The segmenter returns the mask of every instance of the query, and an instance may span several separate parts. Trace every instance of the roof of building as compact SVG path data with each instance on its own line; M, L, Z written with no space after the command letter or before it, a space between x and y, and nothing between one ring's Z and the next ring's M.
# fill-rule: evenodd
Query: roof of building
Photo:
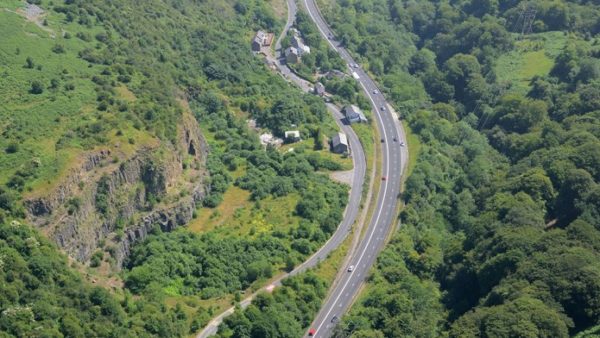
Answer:
M291 39L291 45L299 49L303 48L304 44L302 40L298 35L294 34Z
M260 39L261 42L265 40L263 39L266 39L267 35L267 33L261 30L259 30L256 32L255 39Z
M334 147L339 144L348 145L347 137L344 133L338 132L332 139L332 143Z
M336 69L334 69L330 71L325 75L329 78L334 77L345 77L346 75L346 74Z
M343 109L345 116L350 119L354 119L357 118L363 121L367 120L364 114L361 110L360 108L355 105L348 105L343 108Z
M315 92L318 94L324 94L325 92L325 87L321 82L317 82L315 86Z
M300 136L300 132L297 130L293 130L289 131L285 131L285 136L286 138L290 137L294 137L299 138Z
M291 54L298 56L298 52L297 48L293 47L288 47L285 51L285 55L287 56Z
M344 108L344 112L347 116L348 115L362 114L362 112L359 107L358 107L355 105L346 105Z

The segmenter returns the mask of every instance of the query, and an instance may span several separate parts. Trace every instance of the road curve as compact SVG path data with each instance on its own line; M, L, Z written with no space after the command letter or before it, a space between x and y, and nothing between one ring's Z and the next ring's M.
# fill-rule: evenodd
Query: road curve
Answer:
M275 286L279 286L284 278L298 274L316 265L323 260L335 249L341 244L349 233L357 217L359 211L366 171L366 161L364 151L358 137L354 131L350 126L343 123L343 115L335 105L331 104L327 104L327 108L338 125L347 136L350 146L353 163L353 171L351 188L348 202L343 215L343 219L334 233L326 243L314 254L308 259L292 271L279 277L269 285L262 288L240 302L241 308L246 308L258 293L262 291L268 290ZM232 315L236 307L231 307L210 321L208 325L195 337L198 338L206 338L216 334L218 327L227 316ZM287 77L304 91L308 91L310 87L305 80L295 76L284 64L278 63L277 65L280 70L287 70L287 74L293 74ZM285 29L280 36L278 43L290 27L296 14L296 9L294 0L288 0L288 12L293 14L288 16L288 22Z
M391 107L380 92L375 83L364 70L360 68L345 48L336 41L333 32L328 26L321 14L314 0L300 0L310 17L316 24L321 34L348 65L351 73L355 71L357 80L370 101L378 129L381 136L382 148L382 169L381 186L372 218L365 234L358 248L349 260L354 269L344 274L334 283L334 287L311 326L314 331L313 337L330 337L335 326L341 316L347 311L367 276L370 269L384 245L386 236L394 227L397 222L396 213L401 182L408 159L408 151L406 147L406 135L396 113L390 112Z

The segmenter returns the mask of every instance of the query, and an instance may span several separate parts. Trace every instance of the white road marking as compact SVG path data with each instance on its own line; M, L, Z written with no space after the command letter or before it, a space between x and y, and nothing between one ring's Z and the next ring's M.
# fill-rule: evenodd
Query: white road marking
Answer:
M379 110L368 89L361 81L358 81L365 91L369 99L378 113L376 115L382 130L384 139L388 139L384 121L381 115L381 111ZM375 226L369 235L366 245L358 259L357 263L359 265L373 237L376 227ZM336 49L332 42L328 39L327 35L318 24L315 24L327 42L331 45L334 50ZM317 22L308 4L307 0L304 0L304 3L310 16L315 23ZM380 205L378 213L373 224L378 224L384 205ZM385 200L389 183L388 182L387 180L383 187L383 196L382 200ZM390 151L389 146L386 142L385 149L386 156L383 160L390 158ZM340 290L344 290L350 281L354 272L353 270L346 282ZM386 164L385 172L387 177L390 169L389 161L384 161ZM331 309L326 313L325 318L328 318L333 308L329 308ZM337 303L341 295L341 292L336 298L333 303ZM317 333L324 323L321 323L316 329ZM398 135L398 131L392 123L395 134ZM356 274L360 277L360 272ZM379 232L383 232L382 228Z

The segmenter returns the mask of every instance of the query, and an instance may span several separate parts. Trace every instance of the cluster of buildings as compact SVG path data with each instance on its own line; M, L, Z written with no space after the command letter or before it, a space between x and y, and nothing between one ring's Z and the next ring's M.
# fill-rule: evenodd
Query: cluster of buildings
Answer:
M291 28L292 35L291 40L291 46L287 48L284 52L286 63L291 64L299 63L303 55L310 54L311 51L309 46L306 45L301 37L300 38L300 34L297 29Z
M366 123L368 120L360 109L360 108L354 105L346 105L342 111L345 117L347 123ZM349 146L347 136L343 133L339 132L331 138L331 150L335 153L339 153L341 154L349 152Z
M292 130L288 131L285 131L283 139L276 137L270 133L263 133L259 135L260 142L264 146L270 146L279 147L285 143L293 143L301 141L301 135L299 130Z
M288 64L296 64L300 62L303 55L311 53L310 47L305 44L297 29L292 28L291 45L284 52L285 59ZM260 135L260 140L263 145L280 146L284 143L293 143L301 140L300 130L290 130L284 132L284 139L278 138L269 133L264 133ZM256 52L261 52L263 48L271 46L273 42L274 35L260 30L256 32L252 42L252 50ZM347 123L366 123L367 119L361 109L355 105L347 105L342 110ZM339 132L331 138L331 151L340 154L348 154L350 150L347 135L341 132ZM314 94L320 96L326 96L325 86L321 82L315 83ZM327 78L340 78L346 76L342 71L334 70L327 73ZM257 129L253 120L252 121L253 127Z

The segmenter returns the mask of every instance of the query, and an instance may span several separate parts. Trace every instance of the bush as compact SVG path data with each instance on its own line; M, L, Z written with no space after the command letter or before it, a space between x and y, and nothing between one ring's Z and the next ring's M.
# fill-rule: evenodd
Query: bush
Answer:
M96 251L92 256L90 259L90 267L96 267L100 266L101 263L103 258L103 252L101 251Z
M19 144L15 142L11 142L5 149L5 152L9 154L12 154L18 152L19 148Z
M57 54L61 54L65 53L65 50L64 46L60 44L57 44L52 47L52 51Z
M37 94L42 94L44 90L44 88L43 84L39 81L37 80L35 80L31 82L31 87L29 91L32 94L39 95Z

